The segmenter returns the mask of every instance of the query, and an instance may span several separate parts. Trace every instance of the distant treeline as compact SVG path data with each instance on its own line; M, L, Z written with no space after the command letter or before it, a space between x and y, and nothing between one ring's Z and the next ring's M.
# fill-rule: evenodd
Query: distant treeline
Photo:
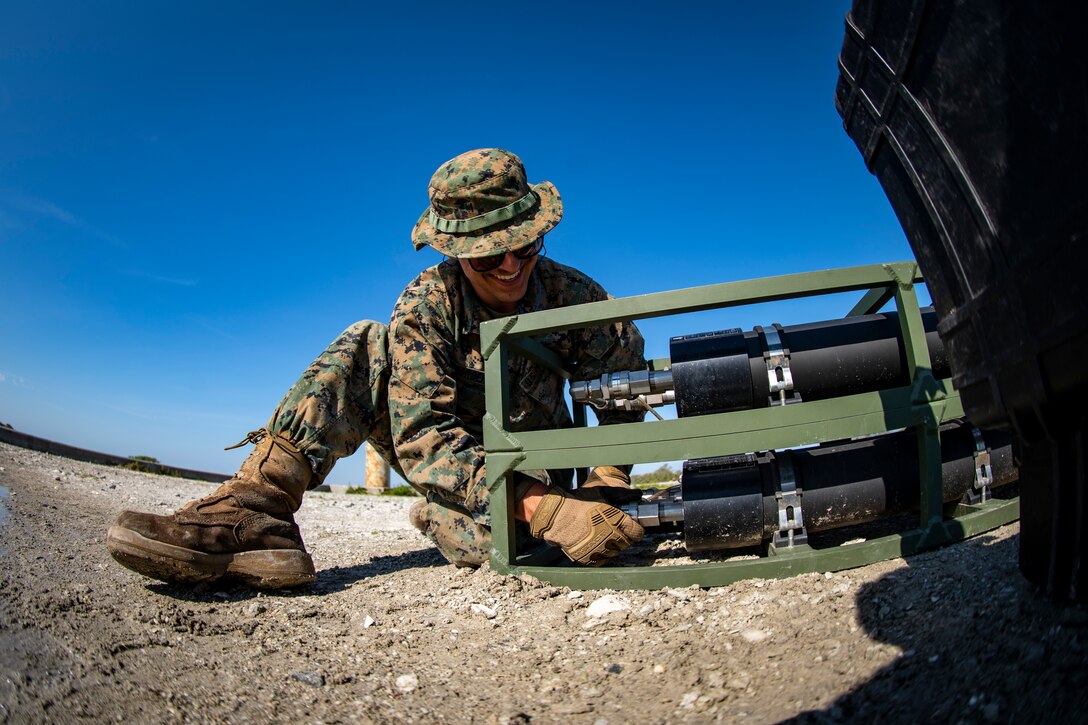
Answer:
M659 468L648 473L638 474L631 475L631 481L633 485L642 487L655 485L663 483L675 483L678 478L678 474L666 464L662 464Z

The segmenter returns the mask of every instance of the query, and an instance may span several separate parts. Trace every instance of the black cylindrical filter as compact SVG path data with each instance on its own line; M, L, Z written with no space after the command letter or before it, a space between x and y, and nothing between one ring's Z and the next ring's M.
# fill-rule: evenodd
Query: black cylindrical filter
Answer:
M728 330L673 337L670 342L671 369L673 376L674 390L685 390L685 395L677 397L677 417L738 410L759 407L754 404L751 366L749 359L750 351L743 332L738 328Z
M765 487L761 473L767 468L765 461L762 466L754 454L746 454L685 461L682 474L685 548L693 551L719 548L722 541L760 542L762 538L764 527L762 504Z
M674 383L678 417L710 414L805 400L819 400L909 384L905 350L901 341L898 313L892 312L783 327L757 328L745 334L738 329L674 337L670 341L671 370ZM921 311L933 373L938 379L950 376L943 346L938 335L936 315L930 307Z
M681 489L684 506L685 547L694 551L749 547L769 540L779 531L781 494L784 488L797 491L805 529L814 532L858 524L918 509L920 491L916 432L910 430L841 444L740 456L691 460L684 463ZM942 474L942 497L945 502L957 501L975 486L977 442L970 426L957 422L941 428ZM986 431L980 434L988 451L993 488L1017 480L1008 432ZM689 484L695 500L689 505ZM790 487L783 486L787 470Z

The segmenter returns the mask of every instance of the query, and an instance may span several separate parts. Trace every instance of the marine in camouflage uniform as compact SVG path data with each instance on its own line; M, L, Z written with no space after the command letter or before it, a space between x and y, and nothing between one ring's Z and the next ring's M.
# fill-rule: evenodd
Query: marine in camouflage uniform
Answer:
M605 290L583 273L538 255L544 234L561 220L562 202L550 182L528 186L520 159L506 151L485 149L461 155L439 168L430 183L431 204L412 232L417 250L427 244L452 257L424 271L408 285L396 304L388 327L368 320L351 325L313 362L279 404L266 427L246 437L258 445L237 474L213 495L187 505L170 517L123 511L107 537L111 553L124 565L154 577L174 581L199 581L231 576L263 588L312 582L313 568L292 517L306 489L320 485L337 461L368 442L426 499L413 506L411 520L453 564L474 566L486 561L491 545L482 425L485 408L480 322L497 317L607 299ZM597 564L641 537L641 528L609 503L636 500L623 471L608 467L596 469L581 493L570 493L555 485L549 472L523 473L515 495L524 499L523 532L558 544L575 560ZM631 322L555 333L537 338L583 379L593 379L608 371L645 369L642 338ZM570 427L572 423L564 398L564 380L527 358L511 355L510 431ZM638 421L642 414L615 411L599 414L601 424ZM587 517L608 525L584 524Z

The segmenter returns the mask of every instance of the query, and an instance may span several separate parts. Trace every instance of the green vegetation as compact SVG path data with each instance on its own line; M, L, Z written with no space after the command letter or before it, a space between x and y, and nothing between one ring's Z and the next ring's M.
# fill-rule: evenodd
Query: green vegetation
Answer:
M385 491L382 495L387 496L418 496L420 495L413 487L406 485L393 487Z
M121 468L140 472L155 473L169 476L180 477L181 474L175 470L161 465L157 458L149 456L138 455L136 456L130 456L130 462L121 465Z
M662 464L659 468L648 473L631 475L631 479L632 485L642 488L655 487L660 487L660 484L671 484L676 482L678 478L678 473L669 467L668 464Z
M420 495L417 491L410 486L406 485L400 485L383 491L380 495L387 496L416 496ZM346 489L346 493L351 494L368 494L366 487L356 486L351 486Z
M13 426L11 424L3 422L0 422L0 428L4 428L10 430L15 430Z

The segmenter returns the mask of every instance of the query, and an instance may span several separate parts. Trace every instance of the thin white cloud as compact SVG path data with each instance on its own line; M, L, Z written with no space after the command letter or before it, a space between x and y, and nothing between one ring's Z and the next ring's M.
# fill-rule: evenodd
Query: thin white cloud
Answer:
M236 335L217 327L198 317L192 316L188 316L187 319L192 323L202 327L211 332L223 338L235 341L241 339Z
M12 189L0 188L0 207L5 208L9 212L47 219L58 222L108 243L119 248L127 248L126 244L113 235L92 225L51 201L37 197Z
M14 203L8 202L18 210L53 219L69 225L79 227L85 224L72 214L49 201L17 193L8 199L14 199Z
M195 286L199 284L199 281L182 278L175 278L167 277L139 270L123 270L122 272L130 276L139 277L166 284L181 286Z
M19 387L26 387L27 380L17 375L0 371L0 384L7 384Z

